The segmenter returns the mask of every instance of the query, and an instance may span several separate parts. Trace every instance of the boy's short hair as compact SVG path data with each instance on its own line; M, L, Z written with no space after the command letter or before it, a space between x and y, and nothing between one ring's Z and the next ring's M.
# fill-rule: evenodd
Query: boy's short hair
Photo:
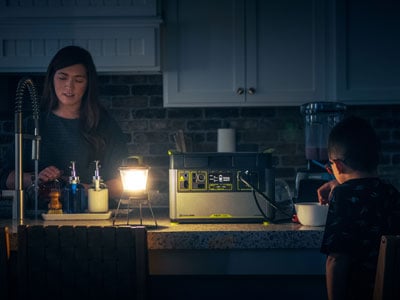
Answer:
M340 159L347 165L354 170L369 172L375 171L379 163L380 153L380 141L376 133L370 123L366 120L358 117L353 116L346 118L334 126L330 133L328 141L328 154L330 159Z

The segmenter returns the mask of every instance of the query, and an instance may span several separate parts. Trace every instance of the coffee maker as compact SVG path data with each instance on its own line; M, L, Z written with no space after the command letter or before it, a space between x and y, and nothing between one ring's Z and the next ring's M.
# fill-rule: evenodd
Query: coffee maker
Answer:
M298 171L296 178L295 202L311 202L318 201L316 191L320 185L334 178L325 169L325 165L328 161L327 144L330 131L337 123L343 119L346 108L345 104L338 102L309 102L300 106L300 111L305 119L305 154L307 161L307 168Z

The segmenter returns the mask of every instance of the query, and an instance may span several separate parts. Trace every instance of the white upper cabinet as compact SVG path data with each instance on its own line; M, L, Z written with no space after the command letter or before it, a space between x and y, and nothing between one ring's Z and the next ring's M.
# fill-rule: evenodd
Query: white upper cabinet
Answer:
M325 91L325 1L315 0L281 0L277 1L237 0L165 0L164 4L165 38L165 58L163 70L164 80L164 103L166 107L205 106L249 106L298 105L305 102L323 100L325 96Z
M400 104L400 0L336 0L336 24L337 32L336 36L337 50L336 60L337 70L336 76L337 84L337 100L350 104Z
M125 1L116 0L100 1L77 0L71 1L60 0L44 1L8 1L0 0L0 72L45 72L48 64L55 53L65 45L76 45L86 48L91 52L98 71L109 73L129 73L137 71L160 71L160 54L159 47L161 18L157 14L157 0Z

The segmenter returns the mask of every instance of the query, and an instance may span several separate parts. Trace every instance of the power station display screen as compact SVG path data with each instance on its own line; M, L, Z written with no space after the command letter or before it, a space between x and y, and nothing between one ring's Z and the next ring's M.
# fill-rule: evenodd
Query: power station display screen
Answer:
M232 191L234 182L233 181L233 174L230 172L210 172L208 177L209 179L209 190L214 191Z
M252 189L238 179L242 171L236 170L221 170L223 171L215 170L177 170L177 192L221 192L228 191L226 192L239 191L249 191ZM259 187L259 178L257 172L252 172L252 176L251 181L255 186Z

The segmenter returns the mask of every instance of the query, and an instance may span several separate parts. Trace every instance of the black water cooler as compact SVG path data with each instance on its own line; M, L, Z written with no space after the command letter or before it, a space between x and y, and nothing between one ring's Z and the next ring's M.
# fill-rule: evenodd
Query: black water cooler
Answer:
M328 162L327 145L329 134L331 130L337 123L343 119L346 108L345 104L337 102L310 102L304 104L300 107L300 111L305 119L305 155L308 162L308 169L299 170L296 176L295 202L311 202L318 201L316 190L324 183L332 179L332 175L328 174L323 166Z

